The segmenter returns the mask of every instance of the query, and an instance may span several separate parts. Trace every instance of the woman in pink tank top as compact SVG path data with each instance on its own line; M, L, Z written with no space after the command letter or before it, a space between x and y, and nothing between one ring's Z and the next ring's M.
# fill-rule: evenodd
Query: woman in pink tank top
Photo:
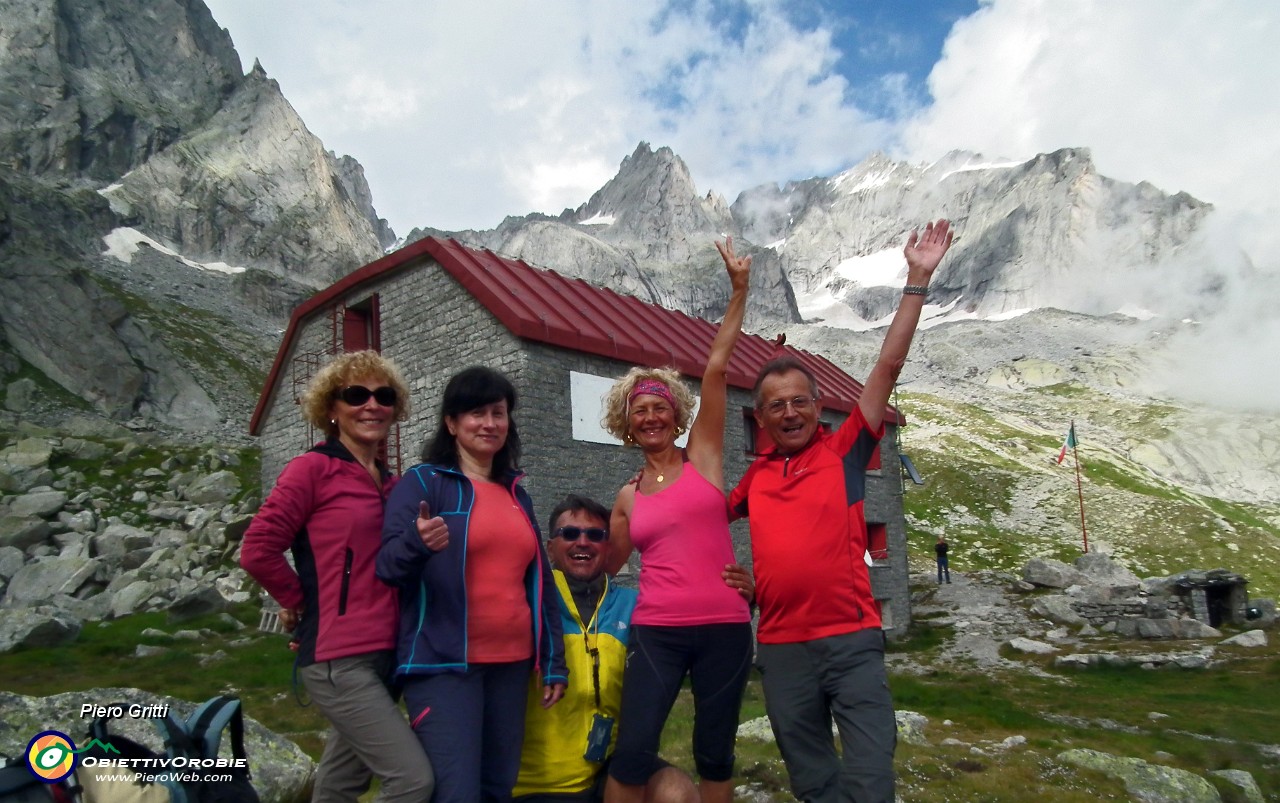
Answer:
M716 243L731 281L732 293L724 318L711 347L701 385L701 404L693 417L694 397L674 370L634 368L614 385L606 400L605 428L628 445L642 449L645 464L638 476L619 491L611 517L608 568L611 575L625 565L634 547L642 555L638 601L632 619L617 741L606 788L606 802L641 801L649 778L665 765L656 755L663 726L685 677L690 677L695 703L694 751L702 801L731 801L735 738L741 701L752 658L751 612L747 603L755 588L748 574L736 565L729 529L723 477L723 454L728 362L740 333L745 311L751 257L736 257L730 239ZM689 437L685 450L675 444L687 429Z

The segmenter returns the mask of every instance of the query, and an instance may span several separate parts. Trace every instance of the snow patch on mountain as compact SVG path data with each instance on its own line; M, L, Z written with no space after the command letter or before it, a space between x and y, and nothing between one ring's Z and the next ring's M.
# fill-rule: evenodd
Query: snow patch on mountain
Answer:
M186 258L132 227L121 227L113 230L102 238L106 248L104 254L127 264L132 262L141 245L145 245L161 253L178 259L188 266L202 270L233 275L245 272L245 267L232 266L224 262L199 262Z

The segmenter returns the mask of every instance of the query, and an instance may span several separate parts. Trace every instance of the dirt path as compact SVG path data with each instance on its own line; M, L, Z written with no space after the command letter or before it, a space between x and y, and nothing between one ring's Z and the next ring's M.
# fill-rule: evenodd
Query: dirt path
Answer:
M1046 638L1042 624L1033 622L1022 607L1009 597L1010 578L990 572L963 573L952 570L950 584L936 585L933 576L917 575L912 577L912 588L918 589L912 598L912 616L916 621L925 620L934 625L955 627L954 636L944 643L940 659L943 663L982 670L1001 668L1026 672L1032 669L1026 663L1007 660L999 655L1000 646L1019 636L1036 639ZM910 653L888 656L888 663L896 670L908 672L925 670Z

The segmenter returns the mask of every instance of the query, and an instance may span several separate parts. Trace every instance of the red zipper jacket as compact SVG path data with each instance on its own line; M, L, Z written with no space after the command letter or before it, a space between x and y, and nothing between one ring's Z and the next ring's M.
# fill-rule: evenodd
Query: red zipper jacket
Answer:
M396 481L380 463L383 480L381 492L366 470L338 440L332 438L289 462L246 532L239 563L282 607L304 609L295 635L299 641L298 662L300 666L374 651L395 649L397 639L398 598L396 590L377 580L374 570L381 539L384 503ZM295 562L291 568L283 553L290 549Z

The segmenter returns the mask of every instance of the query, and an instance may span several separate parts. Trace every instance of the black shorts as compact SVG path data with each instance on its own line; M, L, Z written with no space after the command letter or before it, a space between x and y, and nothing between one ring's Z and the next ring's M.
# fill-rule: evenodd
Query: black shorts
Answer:
M610 765L609 775L624 784L643 785L666 764L657 756L663 728L686 675L690 677L695 707L693 738L694 761L701 779L726 782L733 776L734 750L740 707L753 656L753 636L750 622L681 626L632 625L624 677L617 746Z

